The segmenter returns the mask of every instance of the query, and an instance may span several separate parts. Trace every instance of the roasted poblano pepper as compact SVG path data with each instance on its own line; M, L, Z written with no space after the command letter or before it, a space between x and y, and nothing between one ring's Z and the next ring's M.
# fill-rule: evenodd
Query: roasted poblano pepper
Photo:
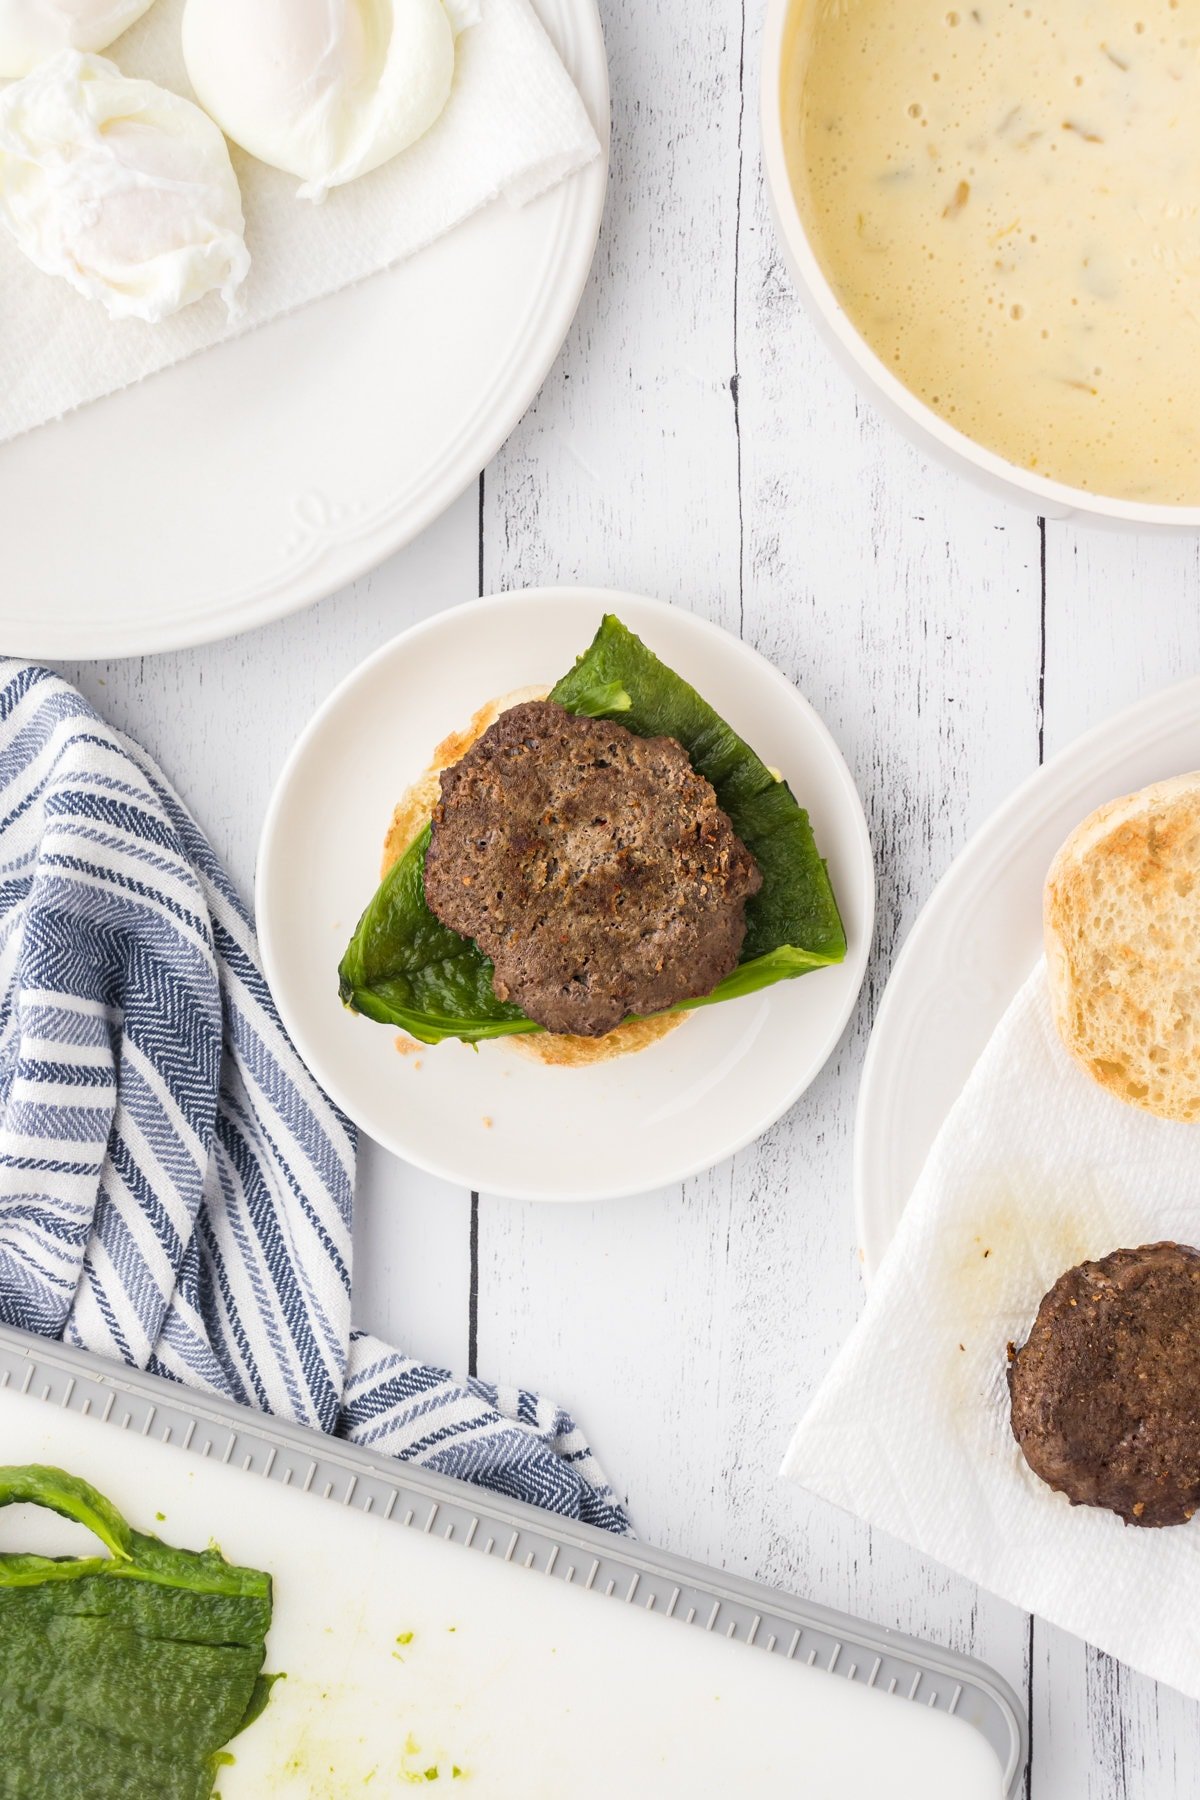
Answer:
M269 1695L270 1679L262 1674L272 1604L270 1576L230 1565L215 1548L200 1552L178 1549L133 1529L108 1501L87 1483L57 1468L33 1466L0 1469L0 1507L20 1502L44 1506L87 1527L103 1542L107 1555L62 1558L16 1553L0 1553L0 1794L27 1800L210 1800L223 1746L259 1714Z

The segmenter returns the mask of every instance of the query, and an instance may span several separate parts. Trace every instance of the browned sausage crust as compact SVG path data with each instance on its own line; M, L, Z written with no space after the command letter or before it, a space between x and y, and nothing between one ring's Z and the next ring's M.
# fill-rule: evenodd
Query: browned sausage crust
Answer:
M1117 1252L1066 1271L1043 1299L1024 1347L1011 1353L1008 1374L1013 1432L1031 1469L1072 1503L1110 1508L1128 1523L1146 1527L1185 1523L1200 1506L1200 1252L1166 1242Z
M549 700L520 704L502 715L457 764L444 771L424 869L428 906L445 925L474 940L494 964L494 991L551 1031L600 1037L631 1014L650 1015L710 992L737 964L745 932L745 901L761 887L761 874L718 803L712 785L694 771L684 749L671 738L641 739L614 722L576 717Z

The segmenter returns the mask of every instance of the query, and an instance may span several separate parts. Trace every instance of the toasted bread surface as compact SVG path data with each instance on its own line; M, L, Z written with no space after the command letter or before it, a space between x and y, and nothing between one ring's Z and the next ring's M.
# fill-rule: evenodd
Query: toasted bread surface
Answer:
M1118 1098L1164 1118L1188 1122L1200 1119L1200 775L1199 771L1163 781L1102 806L1078 826L1054 858L1044 890L1044 931L1050 995L1055 1022L1066 1048L1094 1079Z

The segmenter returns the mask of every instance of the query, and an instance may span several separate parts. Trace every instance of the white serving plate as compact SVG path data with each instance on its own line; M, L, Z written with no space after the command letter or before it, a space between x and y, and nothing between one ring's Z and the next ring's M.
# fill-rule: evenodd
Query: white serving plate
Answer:
M855 1151L856 1230L867 1277L878 1267L939 1129L1008 1004L1042 953L1042 885L1052 857L1073 828L1098 805L1160 779L1200 767L1200 678L1194 678L1147 697L1077 740L1021 786L966 847L937 886L906 942L886 988L868 1048L857 1113Z
M525 1199L586 1201L651 1190L704 1170L757 1137L793 1103L827 1060L848 1021L862 981L875 912L873 863L862 806L847 768L825 725L786 678L741 641L682 609L633 595L582 588L530 590L478 601L433 618L391 641L349 676L309 723L281 775L265 821L257 870L258 925L266 970L283 1019L302 1057L337 1104L377 1141L406 1160L464 1187ZM669 665L691 682L789 783L811 816L819 849L827 859L847 930L846 962L694 1014L666 1038L640 1053L582 1069L546 1068L502 1040L471 1047L453 1041L402 1057L395 1048L396 1031L345 1011L337 994L336 965L378 881L381 845L396 800L427 765L435 745L489 699L529 685L552 685L587 647L607 610L615 612Z
M787 56L799 9L812 0L769 0L764 35L761 99L764 165L769 202L787 267L821 334L844 368L884 415L923 451L1003 497L1052 518L1074 517L1091 523L1179 530L1200 528L1200 507L1156 505L1108 497L1044 478L1005 459L953 428L901 382L862 337L840 304L811 245L793 191L785 157L781 99Z
M607 147L598 161L523 210L499 201L405 263L0 446L0 517L5 577L0 593L0 650L34 658L110 657L192 646L270 622L343 586L415 537L476 477L530 405L565 338L583 290L595 248L607 176ZM606 148L609 110L607 66L595 0L534 0Z

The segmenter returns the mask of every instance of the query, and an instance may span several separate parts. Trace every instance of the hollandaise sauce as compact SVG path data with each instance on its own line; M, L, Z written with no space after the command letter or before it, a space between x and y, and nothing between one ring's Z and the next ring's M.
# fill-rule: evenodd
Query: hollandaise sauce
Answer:
M790 171L805 225L829 280L857 330L896 376L950 424L1024 469L1098 494L1157 503L1200 505L1200 0L979 0L794 0L782 99Z

